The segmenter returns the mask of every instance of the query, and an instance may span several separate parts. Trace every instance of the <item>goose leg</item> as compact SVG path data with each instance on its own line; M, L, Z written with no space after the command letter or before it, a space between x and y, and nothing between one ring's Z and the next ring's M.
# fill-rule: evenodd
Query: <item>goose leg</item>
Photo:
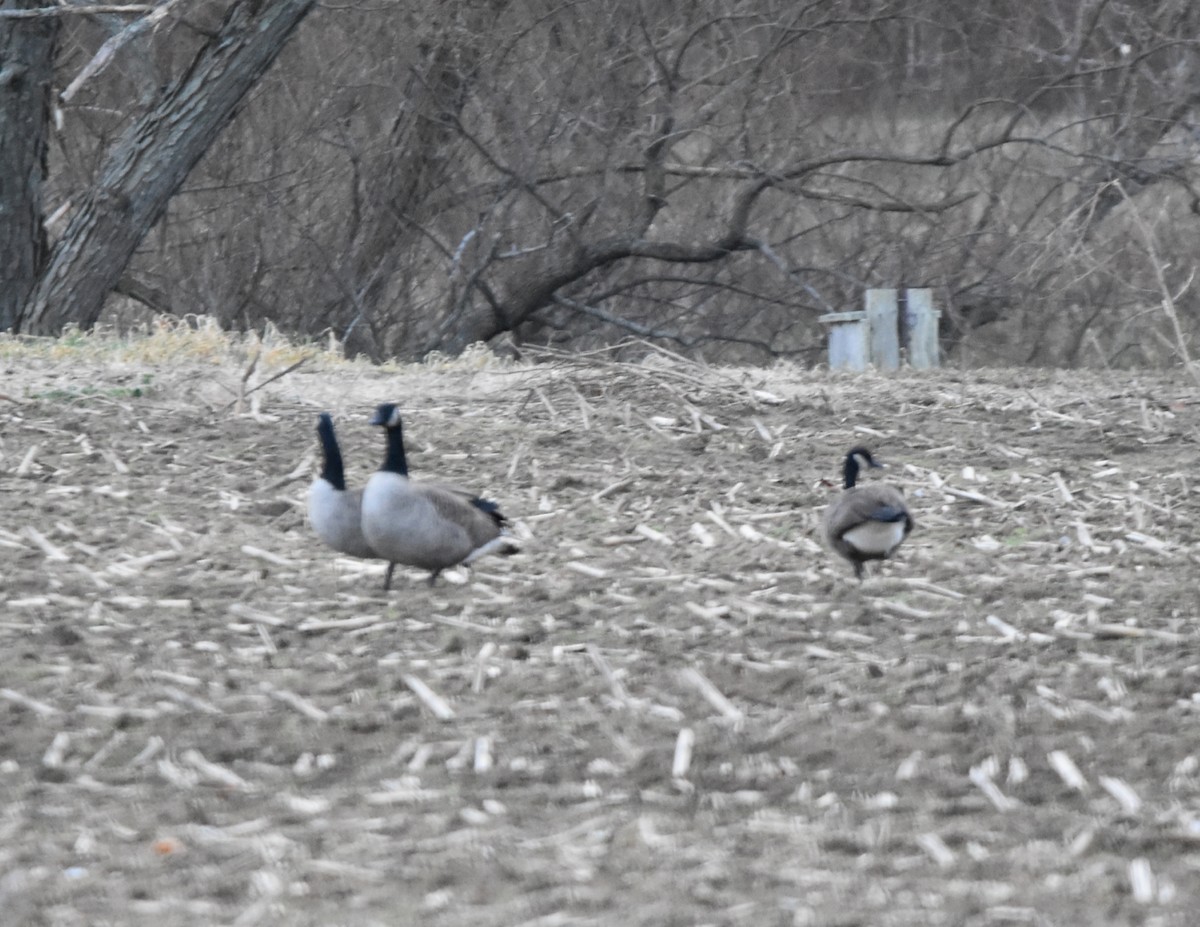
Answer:
M393 562L389 562L385 577L383 588L385 592L389 591L395 565Z

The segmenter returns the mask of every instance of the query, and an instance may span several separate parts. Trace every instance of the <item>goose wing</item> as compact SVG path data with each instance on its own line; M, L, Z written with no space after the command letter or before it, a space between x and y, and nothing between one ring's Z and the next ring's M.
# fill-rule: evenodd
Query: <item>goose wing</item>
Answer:
M427 499L439 519L452 526L465 532L475 549L500 536L506 520L500 512L497 503L438 484L415 484L414 489Z
M480 496L473 492L457 484L439 481L422 481L414 485L421 490L428 490L437 494L453 497L466 503L487 515L496 526L502 528L508 524L508 519L503 515L497 502Z
M907 535L915 524L908 510L902 493L892 486L870 485L846 490L826 511L826 531L831 541L837 541L848 531L868 522L904 523L903 535Z

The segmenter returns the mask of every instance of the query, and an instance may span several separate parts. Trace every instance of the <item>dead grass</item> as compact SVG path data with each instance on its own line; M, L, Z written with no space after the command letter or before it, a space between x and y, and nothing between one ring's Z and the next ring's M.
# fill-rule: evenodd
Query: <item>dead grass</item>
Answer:
M8 400L0 402L0 489L4 490L0 762L0 899L7 923L304 924L1188 924L1200 900L1200 758L1190 731L1199 699L1194 579L1200 535L1192 477L1200 390L1165 377L995 371L883 377L704 368L655 351L643 364L548 356L534 366L503 365L482 355L420 367L367 368L311 348L200 342L166 331L156 347L0 343ZM501 500L526 539L523 556L488 561L429 590L414 572L387 598L378 591L382 566L332 558L305 528L301 498L312 470L314 411L333 409L356 483L380 453L364 414L384 397L407 409L413 469L476 486ZM920 524L901 555L861 586L817 542L816 527L846 447L872 444L908 493ZM261 386L233 409L255 349Z

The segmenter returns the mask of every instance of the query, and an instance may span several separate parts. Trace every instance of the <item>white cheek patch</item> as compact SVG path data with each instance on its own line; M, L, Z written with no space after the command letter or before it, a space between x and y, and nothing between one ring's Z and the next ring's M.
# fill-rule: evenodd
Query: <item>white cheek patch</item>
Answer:
M904 538L905 520L891 522L869 521L842 534L842 540L861 553L876 555L886 555L898 546Z

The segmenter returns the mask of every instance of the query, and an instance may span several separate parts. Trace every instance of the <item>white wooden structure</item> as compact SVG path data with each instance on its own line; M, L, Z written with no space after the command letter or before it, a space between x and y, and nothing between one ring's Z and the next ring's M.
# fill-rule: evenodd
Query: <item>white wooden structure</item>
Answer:
M907 335L908 364L915 369L928 369L940 366L940 360L938 336L938 322L941 312L933 307L932 289L927 288L910 288L905 291L905 319Z
M829 335L828 354L831 369L858 371L865 371L869 362L867 328L865 324L866 313L862 311L831 313L820 317L819 321L829 325Z
M896 370L901 362L898 299L900 291L891 287L866 290L864 310L826 314L818 320L829 326L829 364L831 369L861 371L872 365L881 370ZM931 288L910 288L904 290L904 325L907 362L915 369L926 369L940 366L937 335L940 312L933 307Z

